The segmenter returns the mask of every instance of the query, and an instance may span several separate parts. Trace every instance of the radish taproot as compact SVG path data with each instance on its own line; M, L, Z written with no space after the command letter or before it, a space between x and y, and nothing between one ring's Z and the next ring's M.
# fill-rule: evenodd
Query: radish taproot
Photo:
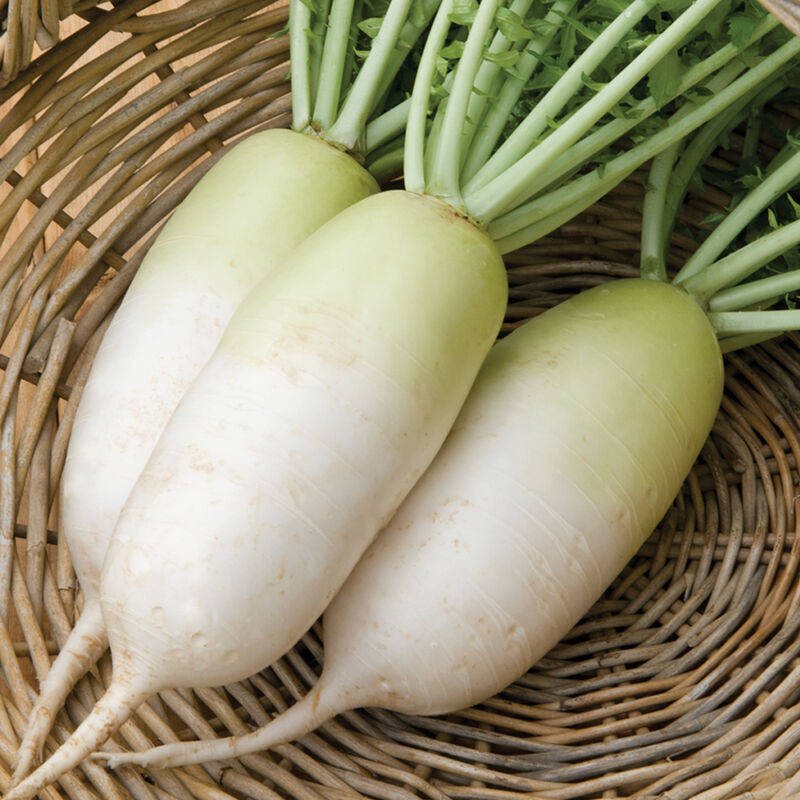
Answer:
M386 522L440 447L501 324L507 293L504 265L489 237L441 202L397 191L373 195L341 212L297 247L282 269L258 285L234 314L213 356L181 399L124 506L108 548L101 579L101 605L112 653L113 679L105 694L65 744L6 796L9 800L28 797L93 751L150 695L165 688L214 685L242 679L265 667L288 650L320 614L376 533Z
M100 571L110 537L124 502L178 400L213 351L232 312L258 280L277 266L295 245L340 210L379 189L375 181L358 162L370 149L363 140L368 119L380 111L379 90L386 94L397 71L438 4L428 0L412 21L398 3L376 34L355 77L330 68L314 82L307 45L312 36L308 11L301 3L293 4L293 131L269 130L252 135L231 149L200 181L174 213L150 249L103 341L83 395L71 437L61 489L62 524L83 596L84 609L42 684L14 762L14 782L27 774L40 752L55 715L75 683L108 647L99 602ZM338 15L339 24L330 27L315 58L328 60L361 20ZM338 99L350 81L354 92L339 108ZM381 128L391 136L404 117ZM315 96L314 114L308 103Z
M378 189L372 177L352 159L324 142L285 130L256 133L233 148L202 178L171 217L148 252L102 342L83 393L73 428L61 485L61 521L84 599L83 611L42 684L16 758L15 776L25 775L40 750L56 712L75 683L108 647L98 598L100 572L110 536L124 502L178 400L210 356L234 310L257 281L277 267L294 246L338 211Z
M323 615L324 663L320 679L300 701L262 727L244 736L164 745L140 753L97 753L112 766L132 763L152 767L170 767L242 756L299 738L338 713L360 706L376 706L411 714L438 714L455 711L489 698L523 674L569 631L630 559L668 509L712 428L723 391L722 353L786 330L800 329L800 313L795 309L749 310L800 290L800 276L790 252L800 244L800 221L779 224L768 205L800 182L800 161L791 135L772 163L757 172L760 180L734 207L671 281L655 246L643 247L642 272L650 277L612 281L582 292L520 326L492 348L442 449L386 527L368 549ZM701 130L675 165L672 153L668 192L650 180L643 239L670 231L680 204L674 200L709 153L708 138L718 141L750 108L741 108ZM742 244L735 241L759 215L770 216L765 233ZM774 274L751 277L768 262ZM664 164L654 163L653 175L664 174Z

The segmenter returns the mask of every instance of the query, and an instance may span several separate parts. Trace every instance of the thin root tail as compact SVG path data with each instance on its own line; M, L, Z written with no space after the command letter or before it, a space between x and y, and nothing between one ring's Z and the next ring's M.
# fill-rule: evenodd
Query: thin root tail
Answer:
M109 645L98 601L89 601L46 676L42 682L39 695L30 713L28 725L14 760L11 786L16 786L30 771L34 764L41 761L44 743L56 716L74 686L96 662Z
M93 758L105 760L108 766L112 769L125 764L132 764L152 768L168 768L234 758L265 750L297 739L308 733L343 709L335 708L319 702L321 695L319 683L303 699L274 718L270 723L245 735L217 739L171 743L139 752L118 753L100 752L92 754Z

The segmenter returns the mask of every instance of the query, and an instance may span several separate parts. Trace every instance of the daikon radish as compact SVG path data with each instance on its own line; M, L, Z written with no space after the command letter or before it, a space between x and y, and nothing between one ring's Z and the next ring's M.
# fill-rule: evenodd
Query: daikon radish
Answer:
M324 609L378 530L385 524L441 446L498 331L506 304L505 265L487 235L441 202L397 190L371 196L340 213L302 243L279 272L260 284L235 312L214 355L180 401L125 504L107 552L101 582L101 604L112 653L113 679L105 695L66 743L7 795L7 800L29 797L98 747L146 697L169 687L210 686L239 680L263 668L286 652Z
M337 713L364 704L416 714L438 714L472 705L496 693L526 671L568 632L629 560L666 511L710 431L722 393L722 353L800 327L800 312L795 308L768 309L800 288L792 253L800 242L800 224L783 194L799 184L800 162L792 136L770 164L758 166L758 179L671 280L665 263L669 235L687 185L714 147L752 108L743 102L703 128L681 152L664 153L652 165L644 211L641 279L614 281L586 291L523 324L492 349L444 446L384 531L369 548L323 616L324 664L320 679L304 698L264 727L242 737L167 745L144 752L106 756L110 763L170 766L240 756L298 738ZM788 208L791 221L780 223Z
M13 781L27 774L40 752L54 716L73 686L108 646L97 597L100 569L118 513L176 403L210 355L234 309L259 278L269 273L297 243L343 208L377 190L375 180L358 163L371 149L364 140L367 121L384 109L395 75L438 4L429 0L412 15L409 6L395 2L358 69L334 63L347 54L350 37L362 19L339 10L323 37L312 25L308 7L292 2L293 132L280 130L258 133L236 147L202 179L173 215L147 256L103 342L84 393L72 436L62 487L63 526L84 598L84 610L42 685L16 758ZM390 116L390 124L380 126L388 137L402 129L404 116ZM323 76L317 67L323 57L327 66Z
M758 52L758 42L775 28L768 20L755 25L748 41L725 41L727 30L711 43L705 21L721 0L698 0L671 8L676 18L656 34L642 36L635 28L654 9L648 0L635 0L614 20L590 20L597 33L558 79L533 101L528 95L519 107L532 109L519 126L496 147L508 125L508 101L521 96L526 79L540 62L539 51L558 46L558 33L537 35L526 29L527 2L490 0L455 14L452 0L441 4L423 52L410 101L369 123L362 141L364 113L354 113L352 102L362 102L362 111L370 109L373 98L387 96L385 82L363 66L369 81L351 89L333 126L325 126L331 108L336 108L344 63L342 46L352 22L345 0L323 7L298 1L291 6L306 16L304 44L314 41L314 31L337 30L339 47L307 48L293 63L293 75L321 75L319 91L309 93L307 79L293 95L298 117L342 148L382 143L381 155L370 161L373 168L395 165L402 140L406 187L423 196L446 201L452 214L462 214L488 233L502 253L538 238L584 208L660 150L667 147L781 70L798 54L798 42L789 40L766 55ZM385 31L402 29L423 7L428 14L437 4L391 2L373 47L387 53ZM439 79L446 65L445 42L463 40L451 32L454 17L463 17L470 29L461 47L447 47L449 59L458 50L458 67L443 77L449 102L440 104L431 126L427 124L432 100L443 94ZM648 73L680 45L682 50L687 43L688 60L681 81L660 85ZM647 132L638 134L638 144L588 173L581 168L641 122L646 121ZM556 24L570 11L571 2L563 0L548 18L548 25ZM658 113L671 100L679 107L686 97L693 100L671 116ZM374 30L376 20L362 20L358 30ZM406 111L409 116L405 139L399 136ZM402 26L397 21L413 6L414 11ZM747 47L749 59L738 62L735 57ZM354 236L354 247L360 247L360 236ZM591 74L600 83L585 80ZM503 66L517 65L504 73Z
M253 135L232 149L202 178L170 218L146 256L102 342L83 393L73 427L61 487L61 516L63 528L83 596L83 610L41 687L16 758L15 776L25 775L40 751L54 716L74 684L108 647L99 602L100 569L120 510L178 400L213 352L233 311L259 279L268 275L301 240L340 210L378 189L372 177L348 156L320 140L285 130L272 130Z

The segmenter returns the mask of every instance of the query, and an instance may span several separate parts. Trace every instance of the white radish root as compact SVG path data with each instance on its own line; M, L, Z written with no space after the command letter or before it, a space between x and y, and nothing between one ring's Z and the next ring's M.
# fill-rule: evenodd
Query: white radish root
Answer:
M283 269L256 288L235 313L214 355L181 400L125 504L108 549L101 581L101 601L112 653L113 680L105 696L67 742L7 796L7 800L27 798L96 749L144 698L164 688L218 685L244 679L283 655L320 615L376 533L385 524L441 446L498 331L505 308L507 287L503 262L488 237L441 202L404 192L384 192L355 204L324 225L295 250Z
M108 642L100 610L99 589L100 572L111 534L124 502L179 399L213 352L231 315L249 290L274 270L300 241L339 211L378 189L372 177L349 156L317 139L286 130L271 130L252 135L228 151L195 186L165 225L143 261L102 342L81 400L73 428L61 486L62 525L84 600L84 610L42 684L16 757L13 781L21 780L39 756L55 715L73 687L107 648Z

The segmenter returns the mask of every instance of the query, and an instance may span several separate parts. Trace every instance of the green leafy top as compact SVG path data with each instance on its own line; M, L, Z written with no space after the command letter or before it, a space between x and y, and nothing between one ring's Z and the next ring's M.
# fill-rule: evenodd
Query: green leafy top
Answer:
M408 58L441 3L437 0L290 0L290 39L292 71L293 128L302 131L313 131L360 159L369 149L366 140L366 128L368 121L389 108L403 102L410 88L409 76L414 74L406 65ZM389 126L394 134L401 132L405 117L402 113Z
M634 0L624 5L617 0L518 0L507 3L485 0L478 6L444 1L435 17L419 63L406 136L403 146L406 187L442 198L487 229L504 252L542 236L590 204L642 164L693 130L785 73L797 61L800 43L754 0Z
M676 211L693 183L713 188L729 197L726 209L705 218L699 231L683 226L680 232L694 236L700 244L695 252L671 280L686 289L707 312L725 350L733 350L800 326L800 312L796 309L800 280L800 147L797 132L780 124L772 111L783 103L797 103L800 69L796 65L783 82L774 81L746 103L739 104L653 160L644 207L642 247L642 272L645 277L668 279L665 261L669 235L676 223ZM738 152L738 163L730 169L721 169L708 157L726 142L734 128L739 131L742 144ZM764 133L776 144L776 153L765 159Z
M295 128L312 130L361 157L379 179L402 174L407 189L439 197L486 229L503 253L540 237L584 209L652 157L679 144L693 130L736 109L770 85L778 85L799 58L800 42L753 0L483 0L292 0L293 93Z

